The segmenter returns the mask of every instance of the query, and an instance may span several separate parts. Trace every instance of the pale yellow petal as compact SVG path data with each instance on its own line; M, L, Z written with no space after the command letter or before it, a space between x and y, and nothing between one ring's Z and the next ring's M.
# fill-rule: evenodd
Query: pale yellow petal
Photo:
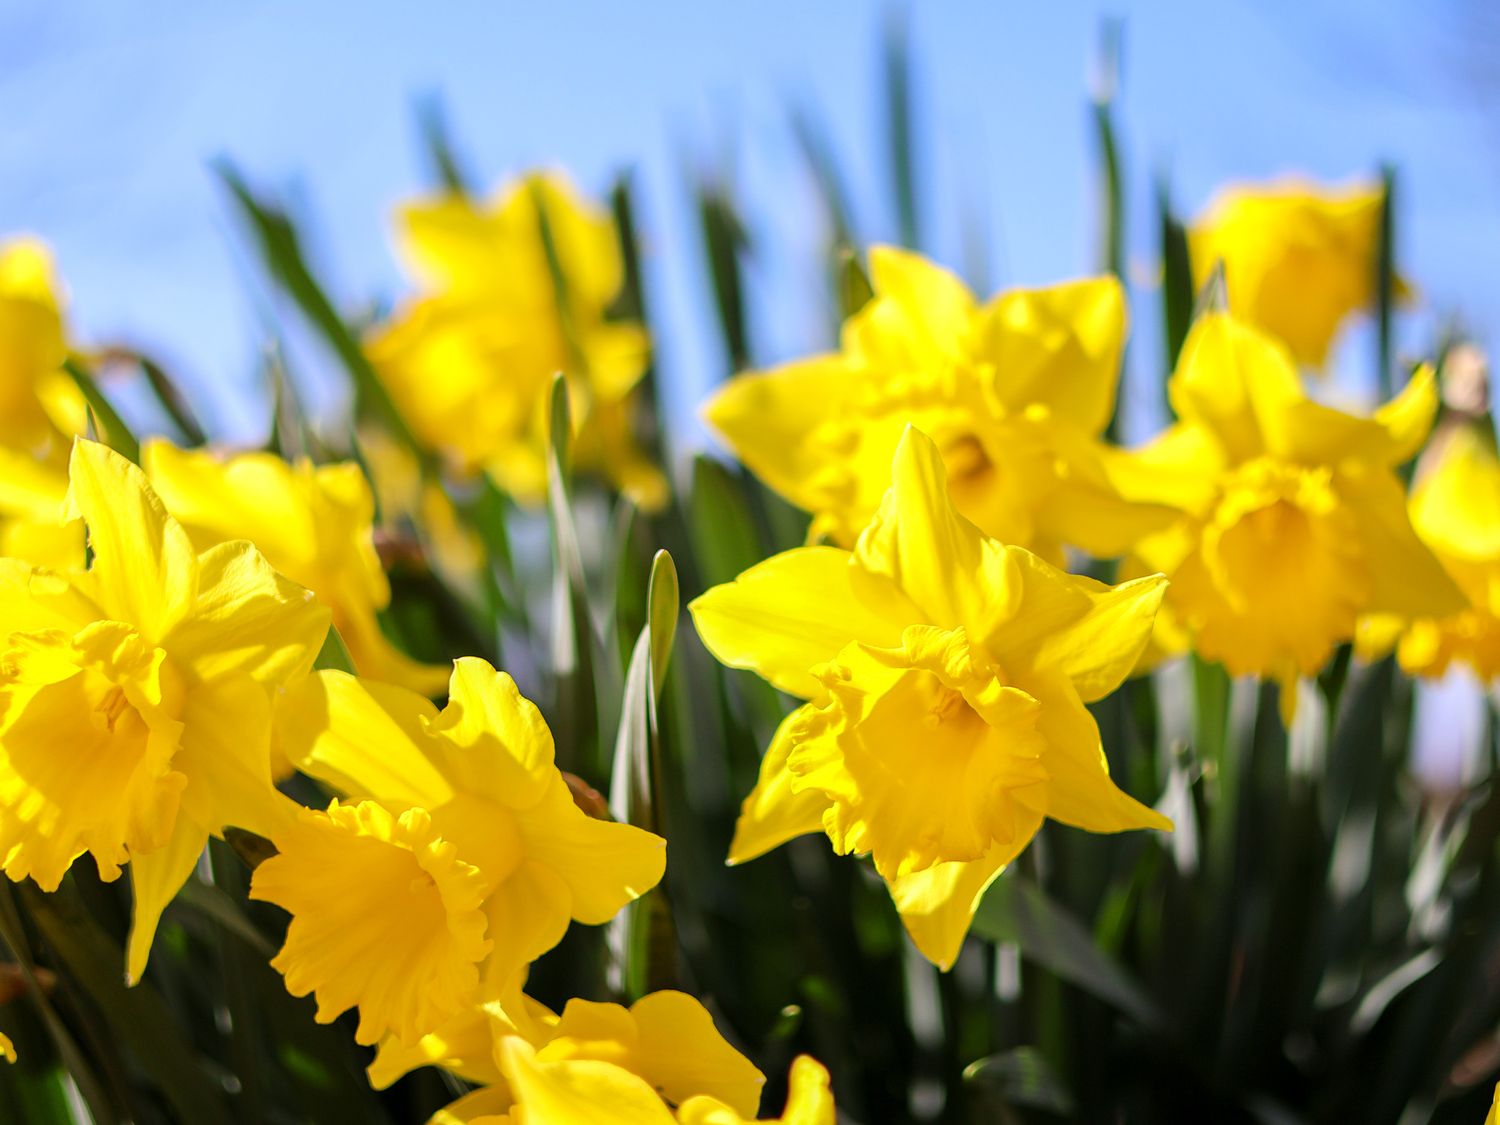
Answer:
M182 715L183 733L173 764L188 779L180 800L183 811L193 822L216 834L229 825L269 837L278 832L295 815L297 806L274 788L271 773L271 704L265 688L245 675L224 678L195 688L187 697Z
M494 947L483 965L486 984L497 984L511 979L529 963L556 946L567 932L572 908L572 893L565 880L548 866L526 859L492 892L484 906L489 923L488 933Z

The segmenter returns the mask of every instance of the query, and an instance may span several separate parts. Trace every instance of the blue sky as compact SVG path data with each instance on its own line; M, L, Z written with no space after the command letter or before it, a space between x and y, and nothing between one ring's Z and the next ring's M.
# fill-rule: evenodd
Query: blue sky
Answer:
M54 243L72 296L72 320L83 341L131 340L168 360L220 436L252 441L264 427L253 380L267 296L206 163L228 155L255 181L294 198L323 275L348 309L397 296L403 286L389 246L389 205L420 187L424 173L410 106L423 93L441 93L471 169L487 183L534 163L565 165L584 186L601 192L619 169L634 168L641 188L663 365L685 421L704 389L723 374L681 169L693 158L732 157L756 251L752 275L757 359L770 363L826 343L813 192L786 127L787 105L800 99L819 108L841 151L862 237L879 241L895 234L884 184L877 45L886 5L845 0L635 4L489 2L228 5L21 0L0 9L0 231L31 231ZM1167 169L1181 209L1196 211L1219 183L1297 171L1341 182L1393 160L1402 172L1401 260L1423 296L1401 331L1407 347L1421 348L1437 318L1457 314L1486 341L1500 321L1500 143L1483 68L1500 26L1478 3L1161 2L1136 4L932 3L911 5L928 250L958 267L960 214L976 206L991 234L987 274L995 285L1048 282L1091 270L1097 236L1087 106L1089 70L1105 15L1126 21L1121 122L1126 149L1137 343L1132 362L1149 370L1156 348L1150 182ZM1355 333L1338 360L1351 394L1364 387L1368 342ZM315 378L321 356L307 355L301 366Z

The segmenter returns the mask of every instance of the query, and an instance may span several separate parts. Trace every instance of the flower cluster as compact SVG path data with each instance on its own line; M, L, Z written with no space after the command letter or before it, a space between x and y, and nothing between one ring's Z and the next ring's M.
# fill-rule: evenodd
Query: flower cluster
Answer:
M455 193L401 210L401 244L421 291L364 342L412 448L364 417L351 460L189 449L155 438L130 457L91 437L87 376L72 362L47 252L28 240L0 249L0 869L52 893L84 856L106 883L129 871L133 902L124 974L141 980L163 915L209 845L232 829L263 838L247 895L286 916L272 966L325 1024L344 1016L377 1090L429 1066L473 1087L432 1119L439 1123L734 1125L759 1120L764 1081L742 1029L676 987L634 988L543 1004L534 969L579 926L636 922L668 872L668 818L613 819L573 770L572 712L551 712L559 736L516 684L546 680L526 659L420 659L397 641L380 506L423 525L443 575L487 592L495 533L448 494L478 473L524 508L554 492L554 524L570 518L551 449L556 372L571 410L573 463L645 510L670 500L632 425L650 345L643 327L612 313L625 278L613 223L557 176L528 175L486 205ZM1487 418L1450 418L1428 445L1441 402L1430 366L1370 416L1341 412L1308 391L1302 368L1322 366L1342 320L1368 304L1381 197L1278 188L1228 195L1191 234L1192 266L1204 278L1222 266L1228 301L1197 316L1167 383L1171 426L1135 450L1111 443L1127 324L1125 290L1109 276L1003 293L983 304L953 275L907 250L870 251L870 300L844 323L837 351L733 378L706 404L707 419L754 475L810 516L807 539L703 590L688 605L700 642L722 665L751 671L794 701L771 736L727 846L733 866L815 833L878 877L915 950L944 971L956 965L987 891L1051 822L1094 833L1172 829L1157 777L1113 776L1093 707L1155 664L1181 654L1275 684L1289 725L1302 679L1318 675L1345 645L1425 677L1464 663L1488 681L1500 674L1500 456ZM834 1125L830 1073L808 1055L784 1051L769 1070L790 1069L783 1125ZM643 706L645 776L659 787L655 698ZM660 677L676 619L637 654ZM1428 446L1409 494L1401 470Z

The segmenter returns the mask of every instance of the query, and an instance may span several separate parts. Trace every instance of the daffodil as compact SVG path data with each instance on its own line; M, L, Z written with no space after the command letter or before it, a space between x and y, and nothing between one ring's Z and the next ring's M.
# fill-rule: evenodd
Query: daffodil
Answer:
M753 1119L765 1080L760 1071L724 1039L704 1006L686 993L668 990L647 994L630 1007L575 999L568 1002L560 1018L525 997L528 1010L518 1023L510 1019L517 995L504 1004L487 1004L466 1019L464 1030L447 1042L471 1060L484 1060L483 1066L468 1065L458 1073L486 1086L440 1112L433 1122L475 1122L487 1114L508 1113L510 1122L586 1125L610 1121L674 1122L671 1107L697 1104L703 1111L694 1121L713 1122L712 1111L733 1114L726 1121ZM402 1053L395 1044L386 1043L370 1073L382 1087L418 1060L446 1064L446 1059L406 1057L393 1065L389 1056Z
M1297 677L1317 674L1339 644L1353 639L1358 618L1369 613L1442 617L1462 609L1466 600L1412 528L1394 467L1411 457L1426 436L1437 404L1432 372L1421 369L1400 396L1366 419L1346 414L1307 398L1290 355L1276 341L1224 313L1201 317L1189 335L1168 391L1180 422L1141 451L1119 457L1154 483L1138 487L1180 507L1184 515L1172 528L1139 544L1137 565L1172 578L1167 605L1184 641L1235 675L1261 675L1281 680L1283 713L1290 718Z
M401 413L416 434L460 473L485 472L522 503L538 504L544 496L549 392L554 373L565 372L577 426L575 460L579 468L603 471L618 488L646 507L665 501L666 481L638 448L630 431L631 397L648 364L649 342L641 325L612 319L606 313L624 281L620 250L610 216L579 197L560 175L531 175L509 186L489 205L452 195L407 205L399 214L400 247L424 291L368 342L370 357ZM539 202L562 284L554 279Z
M1396 640L1398 661L1410 675L1441 676L1454 662L1469 666L1482 680L1493 681L1500 673L1500 464L1493 431L1486 423L1468 422L1459 424L1436 440L1409 498L1409 513L1417 535L1433 552L1468 599L1469 606L1447 617L1424 617L1404 622L1397 618L1371 618L1361 623L1361 649L1371 654L1385 650Z
M84 431L85 413L81 393L61 368L67 353L60 289L49 250L39 241L23 237L0 245L0 555L47 566L66 567L82 565L83 538L81 525L61 519L68 484L67 465L70 436Z
M1058 560L1062 545L1074 545L1104 558L1123 554L1140 535L1167 522L1168 512L1122 498L1098 452L1098 440L1113 414L1126 322L1124 291L1112 277L1093 278L1040 289L1009 291L981 306L955 276L909 252L878 246L869 256L875 298L844 325L840 352L736 377L706 406L705 417L743 462L777 492L814 515L812 533L849 547L874 515L889 483L890 460L908 422L929 435L942 451L954 504L987 534Z
M417 663L396 648L383 634L376 613L390 604L390 587L375 548L373 534L374 500L361 468L352 461L315 467L305 459L293 464L269 453L246 453L222 459L204 451L185 451L163 441L151 441L142 449L142 464L158 495L200 548L233 538L250 539L278 571L312 590L331 609L333 622L361 674L380 681L400 684L429 695L441 692L448 679L448 668Z
M85 407L82 395L62 368L67 352L60 289L50 251L44 244L32 238L18 238L0 245L0 446L42 458L54 453L65 457L70 436L84 431Z
M1216 196L1188 234L1191 263L1198 286L1204 284L1218 262L1223 264L1230 309L1238 318L1279 339L1300 363L1321 368L1338 331L1350 315L1373 307L1383 190L1379 185L1358 185L1344 189L1327 188L1296 178L1265 185L1232 187ZM1406 293L1405 284L1397 280L1398 293Z
M285 823L291 805L274 790L270 776L271 692L310 669L328 628L328 613L305 591L276 574L254 547L240 540L198 552L135 466L102 445L78 439L70 461L70 511L86 524L92 561L88 569L50 570L0 558L0 863L13 881L30 876L45 890L55 890L74 859L91 853L103 879L113 880L128 862L136 901L127 961L132 980L142 973L160 913L190 873L208 837L229 824L267 835Z
M919 950L940 966L951 966L985 888L1027 844L1047 816L1098 833L1171 824L1121 791L1110 778L1098 730L1085 705L1110 693L1130 671L1148 638L1165 583L1159 575L1112 587L1064 573L1029 552L987 537L954 508L939 447L923 433L908 427L895 452L893 482L853 552L823 545L785 552L708 591L689 606L701 640L722 663L755 671L782 690L808 700L781 724L764 759L758 785L744 803L728 859L746 861L797 835L823 829L839 853L870 854Z
M0 1032L0 1056L3 1056L7 1062L14 1064L17 1060L17 1054L13 1043L9 1037Z
M1500 1083L1496 1084L1493 1100L1485 1121L1485 1125L1500 1125Z
M289 687L277 713L283 749L298 768L344 793L325 810L306 810L273 838L280 853L256 868L250 895L280 905L292 915L284 947L273 962L294 995L316 994L319 1020L329 1021L350 1007L359 1007L358 1041L373 1044L388 1032L411 1044L472 1003L482 978L501 985L561 940L570 920L599 925L661 880L665 841L632 826L592 820L576 807L554 759L553 739L536 707L521 696L513 680L477 658L456 661L444 710L412 691L326 670Z
M795 1058L790 1071L788 1097L783 1113L775 1119L759 1119L779 1125L836 1125L835 1106L827 1070L809 1055ZM753 1125L752 1119L742 1117L731 1107L709 1097L700 1096L688 1100L679 1108L678 1121L683 1125Z

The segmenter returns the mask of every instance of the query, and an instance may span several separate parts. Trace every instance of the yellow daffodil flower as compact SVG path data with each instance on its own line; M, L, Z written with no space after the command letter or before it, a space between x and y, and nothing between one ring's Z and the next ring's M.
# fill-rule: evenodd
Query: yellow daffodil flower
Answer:
M695 600L689 607L700 637L714 655L729 666L752 669L782 690L810 701L784 720L763 761L759 783L744 804L728 859L741 863L803 833L825 830L838 853L870 854L919 950L941 967L951 966L985 888L1027 844L1046 816L1099 833L1171 824L1118 789L1110 779L1096 724L1083 704L1104 697L1126 677L1148 639L1165 584L1159 575L1112 587L1066 574L1027 551L987 537L954 508L939 447L927 435L908 427L895 452L893 484L852 552L832 547L806 547L775 556Z
M1002 294L981 306L955 276L909 252L878 246L869 256L875 298L843 326L841 351L732 379L705 408L706 419L745 464L781 496L814 514L812 533L849 547L876 512L887 487L892 454L908 422L929 435L942 451L953 501L985 533L1060 561L1061 545L1074 545L1103 558L1121 555L1144 533L1168 522L1169 512L1123 500L1095 450L1113 412L1126 324L1124 292L1115 279L1103 277Z
M1500 1083L1497 1083L1494 1094L1493 1100L1485 1121L1485 1125L1500 1125Z
M1412 456L1428 432L1437 403L1432 372L1420 370L1400 396L1366 419L1345 414L1307 398L1290 355L1275 341L1225 313L1202 316L1190 333L1168 390L1179 423L1141 451L1119 456L1155 483L1139 487L1181 507L1184 517L1170 530L1142 541L1138 549L1140 568L1167 573L1173 583L1166 604L1182 634L1164 647L1189 643L1205 658L1223 663L1232 675L1265 675L1281 680L1283 713L1290 718L1297 677L1317 674L1338 644L1352 639L1359 616L1377 611L1409 616L1445 616L1464 607L1465 599L1412 529L1394 467Z
M1455 662L1469 666L1482 680L1491 681L1500 675L1500 463L1492 430L1485 423L1471 422L1458 425L1438 440L1412 491L1408 508L1417 535L1432 551L1469 600L1469 606L1446 618L1425 617L1405 622L1391 618L1362 621L1359 647L1364 655L1384 654L1397 639L1398 662L1410 675L1440 677Z
M270 453L247 453L221 459L205 451L184 451L164 441L152 441L142 449L142 465L159 496L201 549L230 538L250 539L278 571L315 592L332 610L332 620L361 675L411 688L429 696L442 692L450 671L445 667L419 664L398 650L383 634L376 613L390 603L391 591L373 540L374 498L359 466L349 462L314 467L305 459L293 465Z
M790 1071L788 1098L782 1115L773 1119L758 1119L778 1125L836 1125L835 1106L827 1070L810 1056L802 1055L794 1060ZM712 1098L700 1096L691 1098L680 1106L678 1114L679 1125L754 1125L753 1119L740 1116L733 1108Z
M416 434L461 473L487 471L499 487L530 505L544 498L549 392L555 372L566 373L577 431L574 452L578 468L603 471L619 489L646 507L659 507L666 498L666 481L636 446L629 425L632 394L648 364L649 342L641 325L611 320L606 313L624 281L620 251L610 216L579 197L561 175L532 175L510 185L488 206L451 195L406 206L399 215L401 250L425 291L369 342L370 357L401 413ZM542 237L541 200L564 285L560 295Z
M86 418L82 395L61 367L67 353L59 288L50 252L38 241L24 237L0 245L0 556L20 559L39 565L65 568L83 565L83 534L81 524L62 521L62 503L68 488L67 464L70 436L83 433Z
M17 1054L13 1043L8 1036L0 1032L0 1056L3 1056L7 1062L14 1064L17 1060Z
M1383 191L1379 184L1332 189L1294 178L1262 186L1235 186L1219 194L1189 232L1190 261L1199 287L1222 260L1230 310L1238 317L1280 340L1300 364L1321 368L1340 328L1352 313L1373 308ZM1406 293L1404 284L1398 281L1398 293Z
M505 1014L515 1003L489 1004L462 1018L466 1027L444 1047L485 1063L477 1068L471 1063L457 1073L487 1086L442 1110L433 1122L473 1122L484 1114L509 1113L511 1122L546 1122L555 1125L585 1125L616 1120L610 1112L634 1112L618 1120L674 1122L669 1106L700 1105L705 1112L721 1110L737 1123L755 1116L765 1076L723 1038L703 1004L679 991L659 991L644 996L628 1009L616 1004L570 1000L559 1018L526 997L528 1010L518 1024ZM444 1058L413 1055L387 1040L370 1072L378 1089L396 1079L409 1066L430 1062L447 1065Z
M280 853L256 868L250 896L279 904L292 915L284 947L273 962L294 995L316 994L321 1022L357 1005L360 1011L358 1041L373 1044L388 1032L411 1044L472 1003L481 979L504 983L561 939L571 919L600 925L661 880L665 841L638 828L591 819L576 807L555 761L552 737L536 707L521 696L513 680L477 658L456 661L444 710L412 691L325 670L290 686L277 714L283 749L298 768L345 793L325 810L306 810L273 838Z
M67 355L60 290L51 253L45 245L32 238L18 238L0 245L0 446L41 458L53 453L65 458L69 438L84 431L86 416L83 397L61 366Z
M328 614L308 592L280 577L248 542L228 542L198 553L136 467L98 443L77 440L70 462L70 510L86 524L93 564L86 570L48 570L0 558L0 617L4 630L0 660L0 863L13 881L30 876L45 890L55 890L74 859L88 851L107 881L129 862L136 908L128 953L128 976L136 980L143 970L160 913L189 875L208 837L230 824L268 835L287 820L292 806L273 789L270 776L271 691L309 670L328 629Z

